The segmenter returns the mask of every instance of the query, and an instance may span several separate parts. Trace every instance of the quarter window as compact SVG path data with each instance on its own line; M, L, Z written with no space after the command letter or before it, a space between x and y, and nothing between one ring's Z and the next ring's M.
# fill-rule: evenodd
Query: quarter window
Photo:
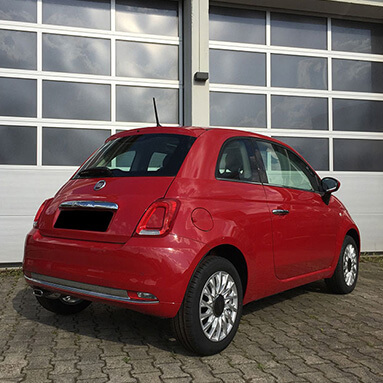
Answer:
M231 139L224 144L219 157L216 170L216 178L228 180L248 182L260 182L259 175L255 165L255 159L254 152L252 149L251 141L247 139Z
M267 183L273 185L310 191L317 189L315 180L316 180L315 174L312 171L306 164L293 153L281 146L267 142L257 141L257 145L263 162L264 168L267 178Z

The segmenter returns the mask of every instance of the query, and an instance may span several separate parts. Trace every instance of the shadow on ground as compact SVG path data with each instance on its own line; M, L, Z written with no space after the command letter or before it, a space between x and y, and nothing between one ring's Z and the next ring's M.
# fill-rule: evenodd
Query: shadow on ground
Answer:
M74 315L62 316L49 312L40 306L33 295L31 288L27 287L18 292L13 300L13 307L24 318L44 326L49 333L49 327L53 333L59 329L91 340L96 339L125 344L132 347L136 346L151 345L165 351L174 352L184 355L191 355L175 340L171 326L170 320L153 317L122 308L98 303L94 303L81 313ZM319 281L250 303L243 308L243 318L257 312L308 293L327 293L325 283Z

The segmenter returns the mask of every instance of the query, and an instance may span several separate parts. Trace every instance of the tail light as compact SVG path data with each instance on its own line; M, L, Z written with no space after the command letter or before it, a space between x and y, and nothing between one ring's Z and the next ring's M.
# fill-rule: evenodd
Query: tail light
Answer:
M176 215L178 208L179 202L175 200L169 199L162 199L154 202L147 210L141 219L137 226L135 233L136 235L145 236L158 236L163 235L170 231Z
M49 203L54 199L52 198L44 201L38 210L36 214L34 219L33 226L34 228L38 228L38 223L42 213Z

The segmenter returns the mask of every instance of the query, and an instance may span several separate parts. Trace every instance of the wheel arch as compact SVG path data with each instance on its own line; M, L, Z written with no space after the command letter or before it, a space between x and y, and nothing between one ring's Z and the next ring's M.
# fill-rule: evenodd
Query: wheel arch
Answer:
M248 269L246 260L244 256L240 250L236 247L232 245L228 244L223 244L217 246L213 248L207 253L203 259L209 256L219 256L226 259L233 264L237 271L240 277L242 283L243 295L244 297L246 292L248 280Z
M358 248L359 254L360 252L360 246L361 246L359 233L355 229L351 229L345 234L348 236L352 237L354 240Z

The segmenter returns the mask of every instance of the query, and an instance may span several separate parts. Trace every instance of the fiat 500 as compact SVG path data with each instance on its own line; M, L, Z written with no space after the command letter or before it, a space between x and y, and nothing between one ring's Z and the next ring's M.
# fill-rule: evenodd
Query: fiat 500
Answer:
M37 212L31 232L27 235L23 268L26 281L32 286L37 300L44 308L58 314L75 314L86 308L93 301L119 305L144 313L171 319L177 338L189 350L202 355L215 354L228 346L237 332L243 304L324 278L331 292L349 294L357 284L360 240L357 227L340 201L332 195L340 186L339 181L328 177L321 179L307 162L291 148L274 139L253 133L227 129L175 128L156 127L126 131L110 137L79 169L54 197L45 201Z

